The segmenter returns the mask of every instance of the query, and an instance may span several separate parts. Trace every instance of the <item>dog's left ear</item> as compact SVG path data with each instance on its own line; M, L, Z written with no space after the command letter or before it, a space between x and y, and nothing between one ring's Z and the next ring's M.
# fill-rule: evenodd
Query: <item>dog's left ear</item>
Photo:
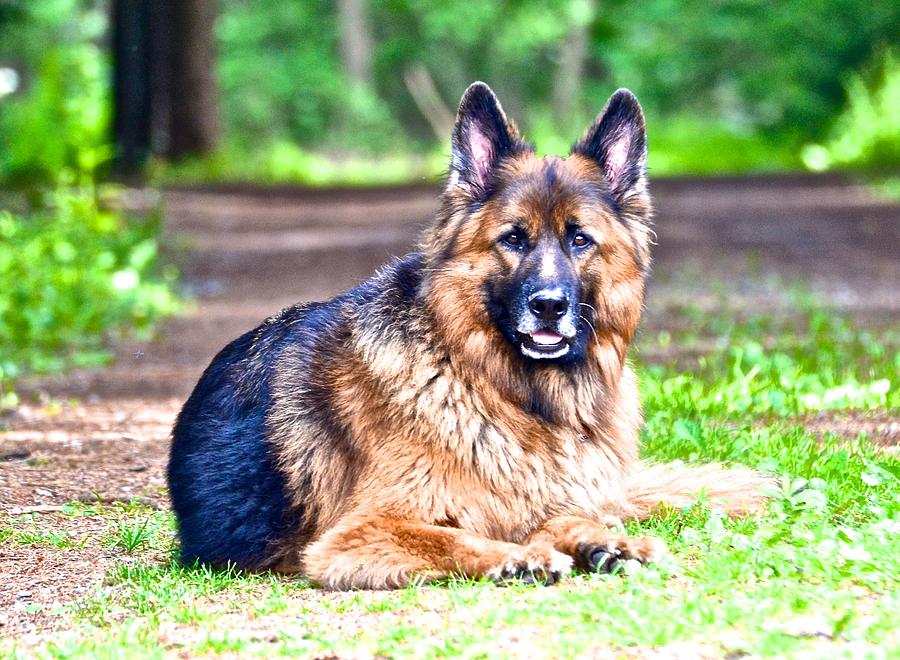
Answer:
M619 200L634 192L641 191L645 185L647 147L645 123L642 109L635 95L627 89L619 89L611 96L604 109L582 138L572 147L572 152L592 158L599 164L612 191Z
M488 85L482 82L475 82L467 88L461 99L452 135L452 154L450 168L449 185L460 187L477 199L483 199L489 192L494 170L503 158L514 154L526 146L521 142L515 125L507 119L497 98Z

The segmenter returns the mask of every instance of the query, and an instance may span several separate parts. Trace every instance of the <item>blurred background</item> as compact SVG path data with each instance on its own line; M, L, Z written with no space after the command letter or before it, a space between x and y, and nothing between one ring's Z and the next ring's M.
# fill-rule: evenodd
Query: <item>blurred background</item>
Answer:
M107 364L123 338L143 342L165 316L182 315L167 326L171 344L148 353L140 364L180 362L190 371L158 373L136 384L182 392L215 349L286 303L328 296L365 278L379 264L408 250L436 207L437 185L447 164L450 129L460 94L473 79L487 80L540 153L565 153L618 86L634 90L648 112L650 173L658 206L659 247L648 323L663 329L675 317L653 310L689 303L707 310L726 301L766 313L797 280L821 298L887 319L900 307L896 292L900 179L900 4L889 0L758 1L488 0L482 2L334 0L0 0L0 335L0 399L15 403L11 384L25 375ZM121 364L127 381L136 373L131 359Z
M375 184L435 178L445 165L449 129L460 93L474 79L487 81L541 152L563 152L581 133L615 88L626 85L638 94L649 115L651 172L655 175L764 171L891 168L900 162L900 70L897 48L900 6L891 0L681 1L568 0L554 3L526 0L480 2L322 0L2 0L0 10L0 180L12 184L53 178L62 168L105 164L114 144L122 171L140 171L162 180Z

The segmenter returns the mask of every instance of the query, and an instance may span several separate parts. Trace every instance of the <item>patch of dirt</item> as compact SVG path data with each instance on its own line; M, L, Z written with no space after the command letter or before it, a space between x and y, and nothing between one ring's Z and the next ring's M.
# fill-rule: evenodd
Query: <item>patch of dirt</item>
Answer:
M883 411L829 411L806 416L798 422L819 436L828 433L854 440L862 433L871 441L880 446L893 449L900 445L900 416Z
M23 384L22 391L91 400L185 398L205 365L222 346L287 305L302 301L326 299L368 277L382 264L411 250L438 205L438 189L429 187L335 191L229 186L191 190L175 190L164 193L165 220L172 247L169 254L182 268L188 293L197 300L189 313L166 324L154 342L129 342L119 347L116 363L108 369L86 370ZM644 333L669 329L671 310L687 305L712 311L727 301L729 308L750 313L791 314L792 302L784 292L786 283L801 280L824 301L851 313L862 322L895 323L900 311L897 254L900 249L900 206L874 197L867 190L836 177L785 176L654 181L658 243L654 248L655 268L649 285Z
M0 636L22 638L58 628L64 620L63 607L94 593L111 567L123 558L123 551L111 548L107 540L113 520L108 516L63 515L62 504L81 501L98 508L111 504L137 502L158 509L168 508L164 476L171 427L180 404L179 400L120 400L95 403L34 406L24 405L2 422L7 431L0 433L0 513L4 514L4 528L11 523L14 531L46 538L35 542L0 541ZM63 538L57 548L49 539L51 533Z
M38 407L21 406L13 416L5 420L6 431L0 434L0 511L8 513L17 509L62 504L73 501L92 502L137 501L159 508L167 506L164 475L170 429L181 402L175 399L154 401L120 399L101 403Z
M92 547L60 549L2 544L0 548L0 584L5 585L0 591L0 637L30 635L55 628L59 623L59 610L69 604L93 593L115 561L115 553ZM59 522L61 527L67 527L73 519Z

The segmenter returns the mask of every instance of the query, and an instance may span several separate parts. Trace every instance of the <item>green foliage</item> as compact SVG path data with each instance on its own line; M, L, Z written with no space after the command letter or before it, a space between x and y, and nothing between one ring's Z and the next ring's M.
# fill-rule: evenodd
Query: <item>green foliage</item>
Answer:
M821 137L843 102L842 80L889 43L899 16L895 3L848 0L770 4L749 2L711 4L702 0L593 3L575 0L551 7L544 2L496 0L463 5L435 0L414 3L401 1L369 4L367 27L373 38L373 77L364 104L354 103L350 96L361 92L348 84L338 58L339 46L334 7L328 3L241 2L225 4L218 29L225 115L230 137L258 146L259 138L295 140L307 148L365 151L394 147L401 125L407 138L402 150L416 149L433 142L432 128L417 106L404 78L412 65L427 71L446 106L452 110L463 88L474 79L484 79L496 88L510 114L550 152L567 148L615 87L624 85L636 90L654 121L659 172L796 168L798 147L806 140ZM554 98L565 46L582 27L588 30L588 45L583 77L565 117Z
M166 180L250 180L320 184L386 183L420 177L437 178L447 163L435 155L445 150L446 138L436 130L417 105L406 79L413 68L427 72L449 113L462 90L472 79L484 79L494 86L507 109L543 153L565 153L614 87L626 84L637 92L649 113L651 173L658 175L786 170L801 167L801 145L822 136L843 102L841 82L887 44L898 12L892 3L831 0L825 3L783 3L777 7L756 3L673 3L669 0L638 3L611 2L600 5L574 0L550 9L545 3L496 1L464 5L437 1L370 3L367 26L373 39L373 77L367 86L349 85L339 60L339 38L334 7L326 3L230 3L224 6L218 30L227 147L214 156L172 168L158 167L155 174ZM588 44L582 79L563 110L556 94L566 45L578 29L587 29ZM897 162L883 139L875 149L882 165ZM366 154L387 154L388 166ZM403 154L429 152L425 159Z
M610 13L616 36L612 44L596 43L597 55L605 59L617 80L634 88L652 109L692 109L700 118L719 117L735 126L750 129L797 131L809 137L822 135L843 102L842 80L894 40L900 13L896 3L853 0L801 0L777 3L749 1L711 3L706 0L656 0L638 3L616 3Z
M313 186L375 186L404 184L422 179L436 181L449 159L446 154L436 151L426 154L415 153L376 155L344 154L338 157L307 151L286 140L278 140L264 144L259 144L247 153L244 147L234 144L226 145L210 156L190 158L173 164L158 160L151 163L147 173L152 180L177 183L228 182L289 183Z
M537 0L500 0L463 4L443 1L367 3L365 26L372 39L370 80L352 84L343 67L336 5L322 0L294 3L269 0L222 2L216 27L217 62L225 145L218 154L173 168L154 167L154 174L167 180L251 180L321 184L388 183L438 175L447 164L433 154L446 151L447 118L420 109L409 82L411 73L424 71L446 113L452 113L463 88L475 78L488 81L542 152L564 153L616 87L629 86L639 95L649 115L651 167L654 174L737 172L842 166L888 167L897 165L895 58L886 56L884 83L863 84L870 62L889 50L900 15L896 2L837 0L778 3L651 0L639 3L569 0L552 6ZM62 167L101 162L109 121L109 65L102 47L108 4L100 0L33 0L0 5L0 60L23 66L26 89L0 103L0 181L23 183L46 180ZM569 74L569 47L580 30L586 34L585 58L569 92L558 82ZM845 101L843 82L850 79L850 101Z
M155 320L177 309L171 288L176 272L160 269L157 249L158 218L126 220L119 212L102 207L98 199L98 192L88 176L79 183L63 182L43 200L45 207L26 212L0 211L0 333L5 339L0 345L0 386L8 388L10 380L25 372L48 372L71 366L85 366L105 361L109 354L103 349L112 334L147 331Z
M282 2L278 0L255 0L226 3L216 27L219 50L218 71L227 136L250 152L258 146L260 138L287 140L304 145L353 147L357 150L382 149L393 144L401 133L383 101L371 91L350 85L337 58L338 45L333 3L317 0L310 2Z
M730 125L726 122L687 114L668 117L648 117L648 169L651 175L694 174L707 175L744 172L770 172L797 169L799 162L796 138L788 134L773 132L752 131Z
M24 90L0 101L0 183L32 186L55 181L64 168L92 171L110 156L107 144L110 118L109 86L110 72L106 56L99 41L107 27L104 3L75 0L30 0L26 3L13 3L16 8L7 15L0 14L0 57L12 57L12 63L22 65Z
M863 75L855 74L850 78L847 87L847 108L836 118L828 140L824 145L810 144L803 149L804 163L813 170L820 170L835 166L874 169L879 168L897 168L900 164L900 65L895 53L889 50L883 56L874 82L867 85Z
M895 175L879 176L870 177L867 182L870 188L878 195L886 199L894 201L900 201L900 175L894 174Z

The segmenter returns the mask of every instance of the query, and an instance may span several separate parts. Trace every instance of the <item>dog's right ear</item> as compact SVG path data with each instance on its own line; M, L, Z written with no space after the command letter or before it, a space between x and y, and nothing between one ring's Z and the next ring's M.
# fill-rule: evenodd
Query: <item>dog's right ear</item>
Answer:
M484 199L489 193L494 170L502 159L528 147L521 142L515 125L507 119L497 98L488 85L482 82L475 82L468 87L461 99L452 135L452 152L448 185L462 188L475 199Z
M645 188L647 149L647 142L644 115L637 98L628 89L619 89L610 98L603 110L581 140L574 145L572 152L592 158L600 167L613 193L621 199Z

